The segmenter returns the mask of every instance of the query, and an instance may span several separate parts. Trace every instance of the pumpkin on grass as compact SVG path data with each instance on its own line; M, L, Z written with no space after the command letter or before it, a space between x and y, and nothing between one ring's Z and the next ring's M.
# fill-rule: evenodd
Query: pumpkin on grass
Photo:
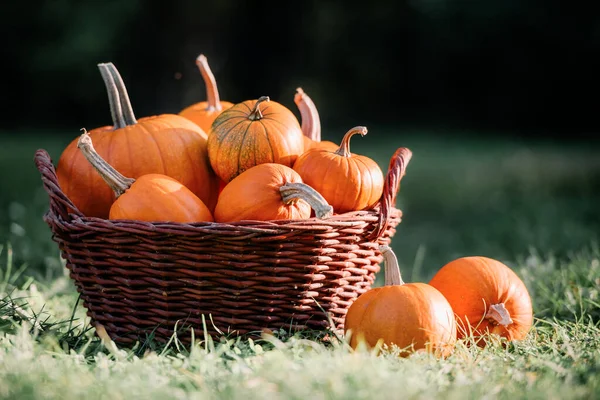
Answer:
M304 148L301 128L294 114L284 106L264 96L256 100L250 100L237 104L221 113L215 120L210 131L208 141L208 152L211 165L218 176L226 183L253 166L265 163L278 163L291 167Z
M180 182L205 202L209 209L214 209L218 194L218 182L208 160L206 134L195 124L183 117L172 114L164 114L136 119L124 84L119 73L112 63L103 63L98 65L107 89L113 125L90 130L89 135L93 138L97 151L107 162L127 176L134 178L150 173L160 173L171 177ZM91 217L107 218L111 206L115 199L115 195L86 160L77 147L77 138L65 148L58 162L56 172L61 189L84 215Z
M330 141L321 141L321 127L319 113L312 99L304 92L302 88L297 88L296 93L294 97L294 101L300 111L301 117L301 126L303 134L304 146L304 151L305 151L315 148L321 148L332 151L336 151L339 146Z
M292 168L276 163L266 163L250 168L235 178L225 186L220 195L214 214L216 222L231 222L245 220L284 220L307 219L311 217L311 207L318 218L326 218L332 215L333 209L317 191L302 182L301 178Z
M423 350L443 357L452 353L456 339L456 323L451 305L438 290L425 283L403 283L396 256L388 246L381 246L380 250L384 258L385 266L385 285L371 289L359 296L349 308L345 320L345 333L350 335L350 344L355 350L361 342L372 348L381 341L388 346L396 345L401 351L400 356L408 356L414 351Z
M533 323L533 316L532 303L526 287L520 278L506 265L496 260L485 257L463 257L452 261L444 266L434 275L429 284L436 288L448 299L457 317L458 329L457 333L459 338L474 337L479 345L485 346L484 335L491 333L499 335L510 340L521 340L525 338Z
M78 140L78 147L85 158L98 173L98 174L115 193L116 199L109 210L109 219L113 220L120 219L127 219L143 221L163 221L183 223L189 223L207 221L212 222L213 218L207 206L198 197L182 184L174 179L161 174L147 174L135 179L125 177L104 160L95 150L91 138L85 130Z
M179 114L184 117L195 123L207 133L209 132L212 124L216 117L223 111L233 106L233 102L221 101L219 95L216 80L211 70L205 55L201 54L196 60L196 64L199 69L205 83L207 100L193 104L183 109Z
M319 148L303 153L294 164L293 169L299 173L305 183L317 190L324 197L337 213L342 213L367 209L371 207L381 198L384 180L383 173L376 162L365 156L351 154L349 145L350 139L354 134L367 135L367 127L358 126L349 130L344 137L338 149L334 151Z

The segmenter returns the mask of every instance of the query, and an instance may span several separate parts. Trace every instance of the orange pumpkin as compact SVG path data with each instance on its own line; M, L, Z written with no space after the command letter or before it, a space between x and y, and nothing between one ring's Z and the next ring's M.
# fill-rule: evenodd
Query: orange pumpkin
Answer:
M520 340L525 338L533 323L533 316L532 303L526 287L520 278L506 265L496 260L485 257L462 257L448 263L437 272L429 283L440 291L448 300L457 316L459 339L473 335L479 345L486 345L483 336L490 333L499 335L510 340Z
M301 126L303 134L304 146L304 151L316 148L320 148L332 151L337 150L339 146L330 141L321 141L321 127L319 113L312 99L304 92L302 88L297 88L296 93L294 97L294 101L300 111L301 117Z
M384 180L383 174L377 163L368 157L350 153L349 141L353 135L358 134L364 135L368 132L365 127L357 126L346 133L337 151L330 151L323 149L316 149L302 153L292 168L299 173L305 183L314 188L331 204L337 213L362 210L370 208L381 198Z
M312 208L318 218L326 218L332 215L333 210L318 192L303 183L301 178L292 168L276 163L265 163L250 168L239 175L226 185L220 195L214 214L216 222L230 222L246 220L285 220L306 219L310 218Z
M441 293L431 286L424 283L403 283L395 254L388 246L380 246L385 263L385 285L371 289L359 296L349 308L345 320L345 333L350 335L350 344L355 350L361 341L373 349L381 339L388 346L397 345L401 350L400 356L408 356L412 351L423 350L442 356L447 356L452 352L456 339L456 323L451 306Z
M202 54L195 60L205 83L206 89L207 100L193 104L183 109L179 114L193 122L208 133L213 122L218 115L223 111L233 106L233 103L225 101L220 101L216 80L209 66L206 56Z
M134 178L151 173L160 173L171 177L180 182L205 202L209 209L214 209L218 194L218 182L208 160L206 135L198 126L183 117L171 114L145 117L136 121L127 92L120 75L112 63L98 65L108 91L110 107L114 126L106 126L91 130L89 134L93 139L98 153L110 164L127 176ZM77 147L77 138L64 149L57 165L57 176L62 190L85 216L107 218L111 206L115 199L115 195L86 160Z
M227 183L240 174L253 166L265 163L278 163L291 167L297 158L303 151L302 131L296 118L292 112L284 106L274 101L269 101L269 97L265 96L255 100L249 100L235 105L229 109L222 112L215 120L210 131L208 141L208 152L211 165L218 176Z
M209 210L200 198L179 182L172 178L161 174L147 174L135 179L125 177L104 160L95 150L90 136L84 131L78 141L78 147L85 158L98 173L98 174L115 193L116 199L109 210L109 219L127 219L143 221L165 221L183 223L189 223L207 221L212 222L213 218Z
M219 181L219 186L218 191L219 189L219 196L220 194L226 185L226 183L220 179L218 179Z

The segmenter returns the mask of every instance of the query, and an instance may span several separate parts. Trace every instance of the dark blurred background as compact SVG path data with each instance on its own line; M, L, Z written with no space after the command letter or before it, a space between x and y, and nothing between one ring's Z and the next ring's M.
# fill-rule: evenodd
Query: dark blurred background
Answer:
M600 119L598 114L600 86L600 9L587 3L546 0L445 1L441 0L256 2L216 1L58 0L23 2L5 0L0 3L3 84L0 105L0 268L10 244L14 264L49 279L64 272L42 215L48 208L48 199L32 161L35 150L44 147L56 162L65 146L79 134L79 130L111 124L107 98L97 63L113 61L125 80L137 117L176 112L191 104L205 99L205 88L194 60L204 52L217 78L222 99L237 102L266 95L287 106L299 117L292 99L297 86L303 87L319 108L325 139L337 141L352 126L367 125L369 136L352 140L352 151L375 159L385 173L392 151L404 145L414 153L396 203L405 215L393 242L407 280L425 279L451 259L467 255L484 255L509 262L528 257L567 257L600 244Z
M229 0L207 1L143 2L139 0L55 0L32 2L4 1L2 7L3 68L11 88L1 96L2 130L38 128L76 129L107 124L110 120L103 83L95 64L112 60L124 77L138 116L175 111L204 98L204 88L194 62L198 53L206 54L220 85L222 99L237 102L265 94L293 108L293 90L300 85L312 96L321 111L324 126L344 128L356 125L422 125L467 128L525 136L538 135L591 139L600 128L597 97L600 90L600 16L596 8L577 2L550 0L509 0L481 1L415 0L244 2Z

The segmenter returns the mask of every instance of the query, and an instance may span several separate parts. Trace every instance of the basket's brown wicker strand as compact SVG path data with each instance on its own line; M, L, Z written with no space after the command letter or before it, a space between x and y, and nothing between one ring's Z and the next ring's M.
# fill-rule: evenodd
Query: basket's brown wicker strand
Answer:
M231 331L242 334L268 329L327 329L330 318L335 329L343 329L345 313L356 297L372 286L382 258L377 246L389 243L401 216L400 211L389 205L371 210L341 214L325 220L314 219L294 221L244 221L230 224L212 223L183 224L163 222L152 223L128 220L108 220L83 216L61 190L51 159L46 151L40 150L35 153L35 161L50 201L50 207L44 218L50 227L92 323L102 325L116 343L130 344L152 334L157 340L166 341L172 336L175 328L192 327L198 338L202 333L202 315L207 321L209 334ZM395 162L388 174L384 196L393 200L397 186L407 162L404 157L401 163ZM180 338L185 342L189 341L190 335L183 329ZM368 240L367 236L379 229L379 235L375 240ZM380 212L384 208L386 224L384 229Z
M55 214L67 220L69 212L71 212L80 217L83 215L71 201L62 191L60 188L53 164L48 153L44 150L37 150L34 157L35 164L41 175L42 182L45 190L50 196L50 210Z
M412 157L412 153L408 148L400 147L394 154L391 159L384 184L383 194L380 203L380 212L378 216L377 228L369 236L368 240L374 240L382 235L387 228L390 213L396 202L396 197L400 187L400 182L406 172L406 168Z

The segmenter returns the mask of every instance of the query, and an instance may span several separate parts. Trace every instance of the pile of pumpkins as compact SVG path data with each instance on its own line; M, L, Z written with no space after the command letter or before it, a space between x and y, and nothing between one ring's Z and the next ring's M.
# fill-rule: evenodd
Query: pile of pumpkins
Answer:
M371 158L350 153L349 140L355 134L365 135L368 129L360 126L350 129L338 144L321 140L321 130L318 112L310 97L299 88L293 99L301 114L301 124L289 108L266 97L234 104L220 100L216 82L205 56L200 55L196 61L207 87L207 100L185 108L178 114L164 114L136 119L122 77L111 62L98 65L107 90L113 125L86 131L67 146L59 160L56 171L61 188L82 214L89 217L186 223L201 222L231 222L243 220L268 220L326 218L333 214L369 209L381 198L384 180L382 170ZM442 356L452 353L456 340L464 337L475 338L478 345L486 345L485 335L496 334L510 340L522 340L531 328L533 317L531 300L524 284L512 270L498 261L484 257L462 257L442 267L429 283L403 283L396 257L388 246L381 247L385 262L385 285L363 293L349 308L345 322L345 331L354 349L362 343L373 348L382 343L399 347L403 356L422 350Z
M207 87L207 100L187 107L178 114L165 114L136 118L122 77L111 62L98 65L107 90L113 125L85 131L65 148L56 167L60 187L81 213L89 217L184 223L207 222L228 223L243 220L287 220L328 217L335 214L368 209L374 206L382 196L384 176L375 160L350 152L350 138L358 133L363 136L368 132L365 127L357 126L347 132L338 145L332 142L320 140L321 131L318 111L309 96L299 88L294 98L301 115L301 124L290 109L266 96L234 104L220 100L216 82L205 56L201 55L196 60Z

